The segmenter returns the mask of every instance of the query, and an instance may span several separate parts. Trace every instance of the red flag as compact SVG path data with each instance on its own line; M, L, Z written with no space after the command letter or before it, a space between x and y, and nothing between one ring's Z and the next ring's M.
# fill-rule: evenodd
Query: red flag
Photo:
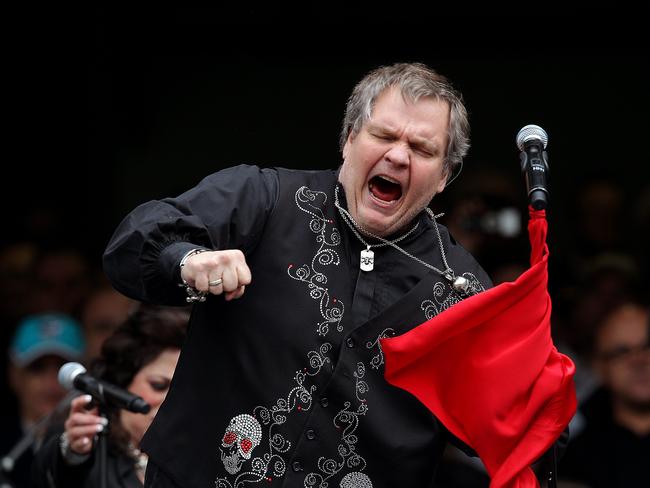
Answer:
M577 409L573 377L576 368L570 359L557 351L553 344L550 332L551 301L547 290L548 270L547 224L544 211L531 210L528 228L531 245L531 267L514 282L507 282L468 298L402 335L380 341L385 359L385 377L388 382L412 393L456 436L475 450L482 460L491 478L491 488L530 488L539 486L530 466L548 450L566 427Z

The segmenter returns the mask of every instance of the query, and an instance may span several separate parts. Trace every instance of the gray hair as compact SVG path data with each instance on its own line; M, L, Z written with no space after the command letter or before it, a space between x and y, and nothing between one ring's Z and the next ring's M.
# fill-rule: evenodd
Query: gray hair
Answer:
M416 102L423 97L430 97L448 102L450 107L449 139L444 164L446 174L450 176L456 168L462 164L462 160L469 148L469 124L467 112L462 100L462 95L454 89L450 82L443 76L421 63L398 63L393 65L380 67L367 74L355 87L347 103L340 139L340 146L342 150L350 134L357 135L365 122L369 120L377 98L387 89L394 86L398 86L404 98L412 102Z

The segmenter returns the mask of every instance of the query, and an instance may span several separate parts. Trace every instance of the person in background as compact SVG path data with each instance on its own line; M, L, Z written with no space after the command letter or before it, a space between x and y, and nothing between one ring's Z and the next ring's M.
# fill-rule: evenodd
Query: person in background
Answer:
M612 309L596 328L592 351L593 367L601 382L601 387L581 408L586 424L582 431L570 441L559 468L559 475L569 480L584 483L591 488L640 488L650 486L650 470L647 463L650 458L650 311L647 305L628 300Z
M21 241L0 247L0 327L0 337L6 338L6 342L2 342L2 346L8 346L14 326L23 318L31 313L30 306L32 279L35 260L38 253L36 244L28 241Z
M43 313L53 310L61 311L79 320L82 307L97 279L98 274L90 264L88 259L80 250L70 246L62 246L54 245L40 250L34 262L32 287L30 301L30 306L33 313Z
M137 307L137 303L121 294L107 284L93 291L84 304L81 314L81 323L83 327L86 341L86 350L84 363L90 365L92 361L100 356L102 344L120 325L124 323L132 311Z
M85 345L81 326L73 319L66 315L53 313L30 316L24 319L19 323L10 345L9 356L8 382L16 398L16 411L7 418L3 419L2 434L0 444L0 454L8 459L2 466L6 480L17 487L26 487L29 479L29 468L35 451L37 451L42 441L46 426L46 420L60 404L67 394L56 378L60 367L68 361L77 361L82 359Z
M20 241L0 246L0 398L7 399L13 399L13 392L8 383L8 368L9 358L7 353L17 326L22 319L32 313L29 308L31 279L34 262L37 252L35 243L27 241ZM0 405L0 417L10 417L13 413L14 406L12 401L2 401Z
M147 458L140 450L140 440L155 416L168 391L184 339L189 316L187 310L180 308L171 308L142 304L103 344L100 356L91 368L93 376L140 396L152 407L146 415L106 406L105 416L101 414L89 395L80 395L73 399L62 429L54 430L37 455L34 466L34 485L40 487L75 487L92 488L100 486L100 472L98 458L95 447L98 432L108 428L107 486L142 487Z

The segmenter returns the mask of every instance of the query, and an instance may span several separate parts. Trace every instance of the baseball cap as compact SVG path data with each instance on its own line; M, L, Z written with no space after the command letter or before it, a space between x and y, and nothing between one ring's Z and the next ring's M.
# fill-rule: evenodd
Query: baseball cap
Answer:
M74 319L66 315L52 313L30 316L24 319L18 326L11 344L9 353L14 364L18 366L23 367L37 359L46 355L55 355L68 360L81 360L85 345L82 328Z

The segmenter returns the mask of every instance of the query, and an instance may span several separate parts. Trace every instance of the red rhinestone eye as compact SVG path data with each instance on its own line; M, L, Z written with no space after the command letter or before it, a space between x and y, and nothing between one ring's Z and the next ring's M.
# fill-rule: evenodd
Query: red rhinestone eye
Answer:
M242 440L240 445L243 452L247 454L251 449L252 447L252 441L246 438Z
M231 445L237 440L237 436L234 432L230 431L228 433L227 431L223 438L223 444L227 445Z

